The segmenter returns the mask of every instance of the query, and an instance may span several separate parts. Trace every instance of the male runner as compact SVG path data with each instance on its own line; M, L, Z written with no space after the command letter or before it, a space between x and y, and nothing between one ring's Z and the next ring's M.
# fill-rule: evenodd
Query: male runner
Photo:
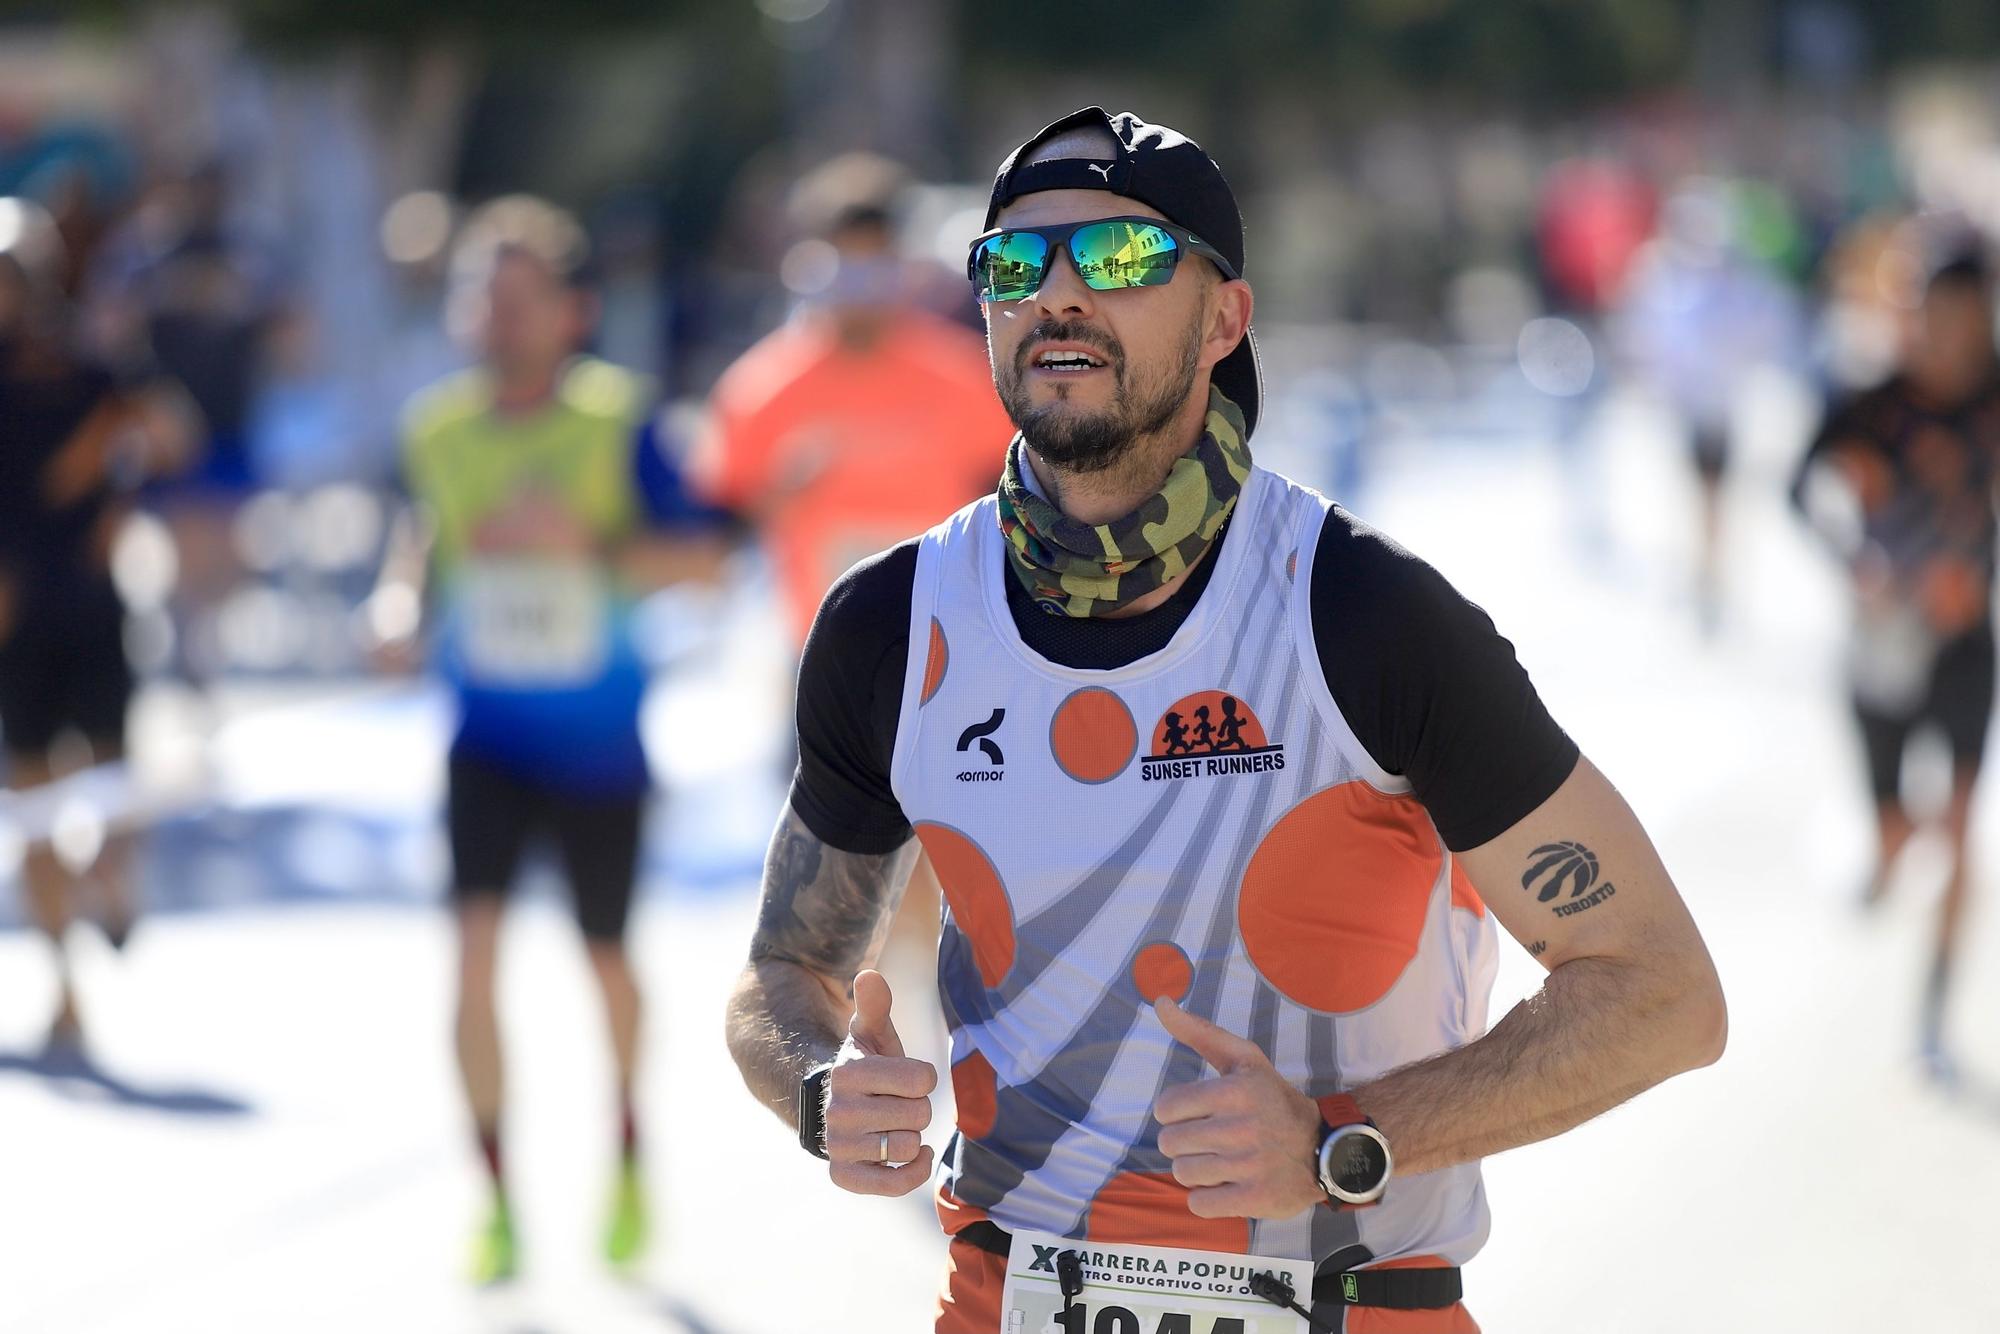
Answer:
M0 198L0 740L5 746L5 783L15 789L35 788L83 767L122 760L133 680L124 644L125 609L110 573L110 552L136 482L192 437L193 420L177 389L156 383L118 383L108 371L78 354L73 308L59 286L66 259L56 222L28 200ZM59 990L47 1041L52 1048L81 1048L84 1033L63 939L80 900L95 899L96 914L110 942L121 947L132 921L130 837L118 834L64 858L48 838L37 837L23 859L23 883L32 918L51 943Z
M489 205L469 223L455 262L461 297L477 303L481 366L443 381L413 400L406 419L405 476L428 533L406 518L371 606L389 639L408 642L428 561L439 610L438 663L456 689L461 714L450 757L448 811L460 960L457 1019L457 1061L493 1192L489 1216L475 1238L474 1278L485 1283L513 1276L518 1259L501 1155L502 1067L494 999L494 964L503 902L530 839L546 836L558 849L606 1011L616 1063L621 1127L619 1164L603 1246L608 1260L622 1267L638 1257L647 1227L632 1094L642 1005L623 941L635 877L649 777L637 727L646 674L628 633L633 596L684 576L713 573L720 544L664 535L668 522L697 517L648 421L649 389L637 376L579 353L594 309L582 282L585 240L573 220L540 201L515 196Z
M828 264L821 287L805 295L796 316L752 347L720 377L711 397L708 422L690 461L691 478L708 496L755 521L776 565L794 645L802 644L821 599L836 577L859 559L940 519L993 485L1009 431L975 334L916 305L910 267L898 252L896 209L905 183L899 168L870 154L849 154L831 160L798 182L789 205L794 227Z
M1972 804L1994 701L1996 647L1990 600L1997 553L1994 487L2000 478L2000 360L1996 360L1992 277L1984 258L1966 253L1940 264L1929 279L1895 375L1833 409L1798 469L1793 500L1848 567L1854 592L1855 626L1849 661L1854 712L1861 732L1877 819L1878 853L1863 896L1870 906L1881 899L1898 855L1917 827L1902 797L1901 760L1911 734L1927 724L1943 731L1954 761L1952 791L1943 817L1951 858L1920 1020L1920 1052L1930 1073L1944 1079L1953 1071L1941 1037L1951 968L1969 888L1968 835ZM1812 499L1815 478L1831 478L1860 513L1859 526L1840 520L1837 509Z
M1705 946L1643 830L1615 791L1549 718L1505 640L1434 571L1316 494L1252 464L1245 446L1262 405L1237 209L1216 164L1178 132L1088 107L1040 131L1003 163L970 268L986 307L994 379L1019 430L997 495L849 572L825 600L801 666L799 774L770 848L759 925L730 1012L731 1045L750 1088L828 1157L835 1184L860 1193L905 1194L928 1178L929 1066L901 1055L886 986L870 965L918 845L935 861L949 907L939 963L959 1120L936 1187L951 1269L936 1328L947 1334L1078 1326L1077 1302L1117 1329L1219 1331L1248 1313L1241 1298L1309 1311L1286 1328L1471 1331L1457 1275L1489 1230L1478 1158L1559 1133L1722 1050L1726 1010ZM1550 971L1544 989L1486 1031L1497 917ZM1241 750L1186 744L1183 720L1229 697L1241 722ZM1227 1295L1181 1289L1186 1264L1219 1279ZM984 757L963 745L969 723L996 747Z

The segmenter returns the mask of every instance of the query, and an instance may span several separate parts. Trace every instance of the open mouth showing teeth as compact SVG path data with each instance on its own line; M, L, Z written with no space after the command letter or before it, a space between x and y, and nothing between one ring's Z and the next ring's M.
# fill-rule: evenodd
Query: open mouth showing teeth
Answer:
M1035 359L1035 368L1056 371L1080 371L1102 368L1106 363L1087 354L1067 351L1045 353Z

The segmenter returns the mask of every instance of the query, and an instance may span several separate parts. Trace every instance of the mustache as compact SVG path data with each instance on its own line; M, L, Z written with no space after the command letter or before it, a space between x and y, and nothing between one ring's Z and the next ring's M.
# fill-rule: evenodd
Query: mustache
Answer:
M1104 354L1106 361L1116 370L1122 368L1124 357L1121 343L1104 331L1080 322L1042 321L1029 330L1018 346L1014 358L1014 368L1017 375L1024 373L1028 366L1029 350L1041 341L1070 342L1084 345Z

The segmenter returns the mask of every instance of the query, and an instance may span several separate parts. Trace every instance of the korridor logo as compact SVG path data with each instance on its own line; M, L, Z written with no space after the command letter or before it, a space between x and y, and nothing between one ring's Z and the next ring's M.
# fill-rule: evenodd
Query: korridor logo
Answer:
M1005 708L996 708L985 722L967 727L960 735L956 748L960 752L968 751L975 741L994 766L1004 765L1004 756L999 746L989 738L999 729L1005 718Z
M961 733L956 746L958 752L968 752L975 744L986 757L991 767L962 770L955 777L962 782L983 782L1000 781L1005 777L1001 769L1005 762L1003 750L992 738L1004 721L1006 713L1005 708L995 708L985 721L969 726Z

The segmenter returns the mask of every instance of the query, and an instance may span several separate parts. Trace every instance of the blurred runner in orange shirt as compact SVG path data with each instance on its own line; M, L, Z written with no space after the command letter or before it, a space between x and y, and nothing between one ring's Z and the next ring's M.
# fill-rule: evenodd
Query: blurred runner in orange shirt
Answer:
M1011 428L997 397L980 336L916 306L914 272L897 250L895 208L906 181L899 167L868 154L836 158L802 179L793 191L790 215L801 240L785 261L786 280L805 300L797 316L752 347L721 377L712 395L709 421L691 462L694 479L711 499L751 518L763 534L780 579L795 646L802 645L820 600L839 575L861 558L929 527L995 486Z

